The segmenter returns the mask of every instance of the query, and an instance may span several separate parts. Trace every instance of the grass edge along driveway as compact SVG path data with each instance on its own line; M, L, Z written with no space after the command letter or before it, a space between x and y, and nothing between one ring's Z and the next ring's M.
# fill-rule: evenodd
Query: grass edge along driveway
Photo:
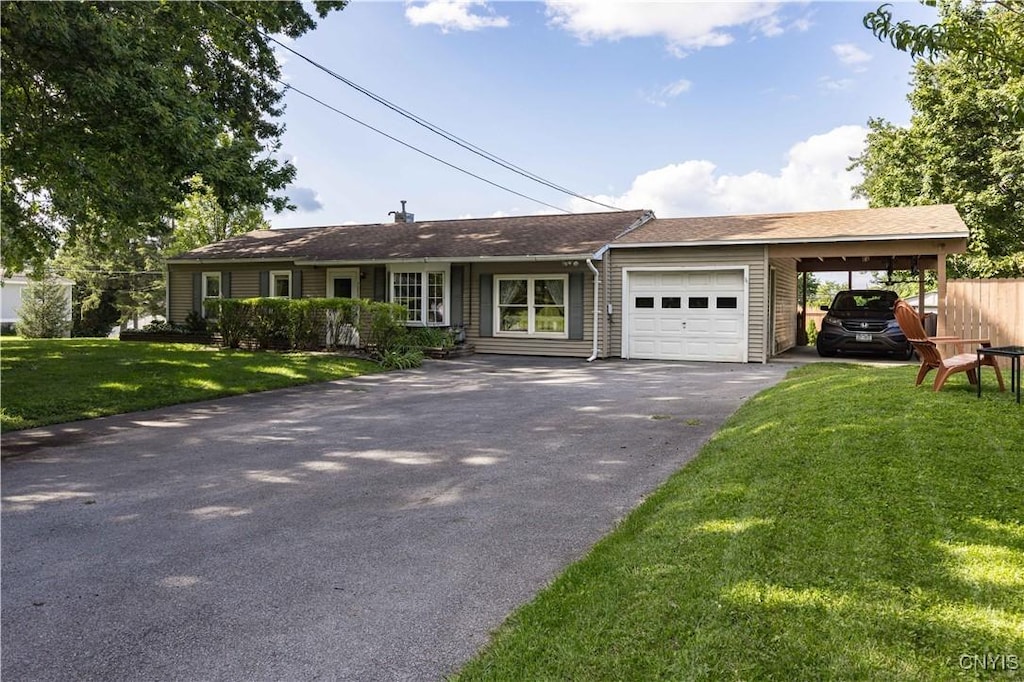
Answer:
M989 390L979 401L966 381L949 383L941 393L913 387L914 367L882 369L820 363L794 370L785 381L745 403L693 460L628 516L620 526L530 603L516 611L494 635L490 644L454 678L458 680L641 680L874 679L919 680L1019 675L1024 668L1024 412L1006 395Z
M0 340L0 377L2 381L2 406L0 410L0 428L4 432L297 385L339 379L380 371L377 363L326 353L285 353L220 349L201 345L136 342L122 342L110 339L7 339Z

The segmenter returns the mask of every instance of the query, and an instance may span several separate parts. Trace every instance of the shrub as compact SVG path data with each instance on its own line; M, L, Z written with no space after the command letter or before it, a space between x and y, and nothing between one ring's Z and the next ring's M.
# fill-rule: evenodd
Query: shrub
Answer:
M446 328L426 327L409 330L409 344L414 347L419 348L437 348L447 350L454 347L454 338L450 330Z
M69 303L63 286L52 278L29 282L25 287L22 294L22 304L18 312L19 319L16 325L17 332L22 336L28 338L58 338L70 334L71 322L68 309Z
M407 318L407 309L399 304L376 302L369 302L366 306L366 311L370 318L369 323L369 335L368 342L380 357L392 351L406 349L409 345L409 332L405 325Z
M807 345L815 345L817 336L817 331L814 320L809 320L806 327L807 337Z
M208 331L208 323L206 318L196 311L191 311L185 319L184 327L187 332L196 334L200 333L204 333Z

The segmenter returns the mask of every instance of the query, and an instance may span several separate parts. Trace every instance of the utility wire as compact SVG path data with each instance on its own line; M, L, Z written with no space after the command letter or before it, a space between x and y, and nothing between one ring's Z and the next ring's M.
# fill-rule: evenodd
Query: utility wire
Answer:
M369 90L318 62L297 51L239 17L215 0L207 0L208 4L214 5L243 25L258 33L278 46L346 85L393 111L451 142L475 154L512 172L562 193L612 210L621 211L625 209L598 201L555 183L516 165L434 124Z
M497 188L534 202L565 213L571 213L571 211L524 194L455 165L400 139L389 134L321 100L316 97L281 80L277 79L285 88L305 97L342 116L414 151L457 171L463 173Z

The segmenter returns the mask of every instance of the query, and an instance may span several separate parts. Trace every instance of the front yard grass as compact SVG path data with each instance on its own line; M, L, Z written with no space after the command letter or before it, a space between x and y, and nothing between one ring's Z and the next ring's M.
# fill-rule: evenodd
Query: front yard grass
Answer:
M218 349L199 345L128 342L106 339L68 339L34 340L5 338L0 341L0 430L8 431L296 385L344 378L381 370L373 362L330 354L257 352Z
M938 394L912 385L916 367L884 369L820 363L795 370L785 381L744 404L693 460L633 512L614 531L499 628L488 647L459 673L457 680L942 680L962 677L999 679L1024 675L1024 412L1007 393L997 393L989 370L981 401L960 374Z

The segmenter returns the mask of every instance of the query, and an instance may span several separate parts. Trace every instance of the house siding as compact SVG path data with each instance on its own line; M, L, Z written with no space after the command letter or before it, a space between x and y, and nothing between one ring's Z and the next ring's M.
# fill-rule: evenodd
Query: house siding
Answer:
M468 340L479 353L530 355L588 358L592 352L593 336L593 276L582 262L579 267L565 268L560 262L535 263L476 263L466 266L464 284L464 322ZM514 338L497 336L487 337L480 336L480 278L481 274L502 275L568 274L583 271L583 315L584 321L583 340L531 338Z
M796 345L798 321L798 294L796 260L791 258L780 259L772 258L769 263L775 274L774 337L773 352L774 356L792 348Z
M612 357L622 357L622 315L623 269L662 268L678 267L682 269L696 267L725 269L743 267L748 267L747 311L748 323L748 362L763 362L767 361L766 346L766 296L767 260L763 246L738 246L725 248L713 247L659 247L628 249L610 249L605 258L610 262L609 288L613 314L609 317L603 314L609 349L608 355Z
M260 263L232 263L228 264L212 262L203 265L185 264L172 264L168 265L169 321L181 324L192 310L193 290L193 273L212 272L231 272L230 298L254 298L260 295L259 277L261 272L274 270L301 271L301 294L303 298L326 297L326 285L327 267L311 266L296 268L292 262ZM361 288L360 293L365 297L369 297L373 292L363 290L372 275L372 270L361 269L367 276L360 281Z

